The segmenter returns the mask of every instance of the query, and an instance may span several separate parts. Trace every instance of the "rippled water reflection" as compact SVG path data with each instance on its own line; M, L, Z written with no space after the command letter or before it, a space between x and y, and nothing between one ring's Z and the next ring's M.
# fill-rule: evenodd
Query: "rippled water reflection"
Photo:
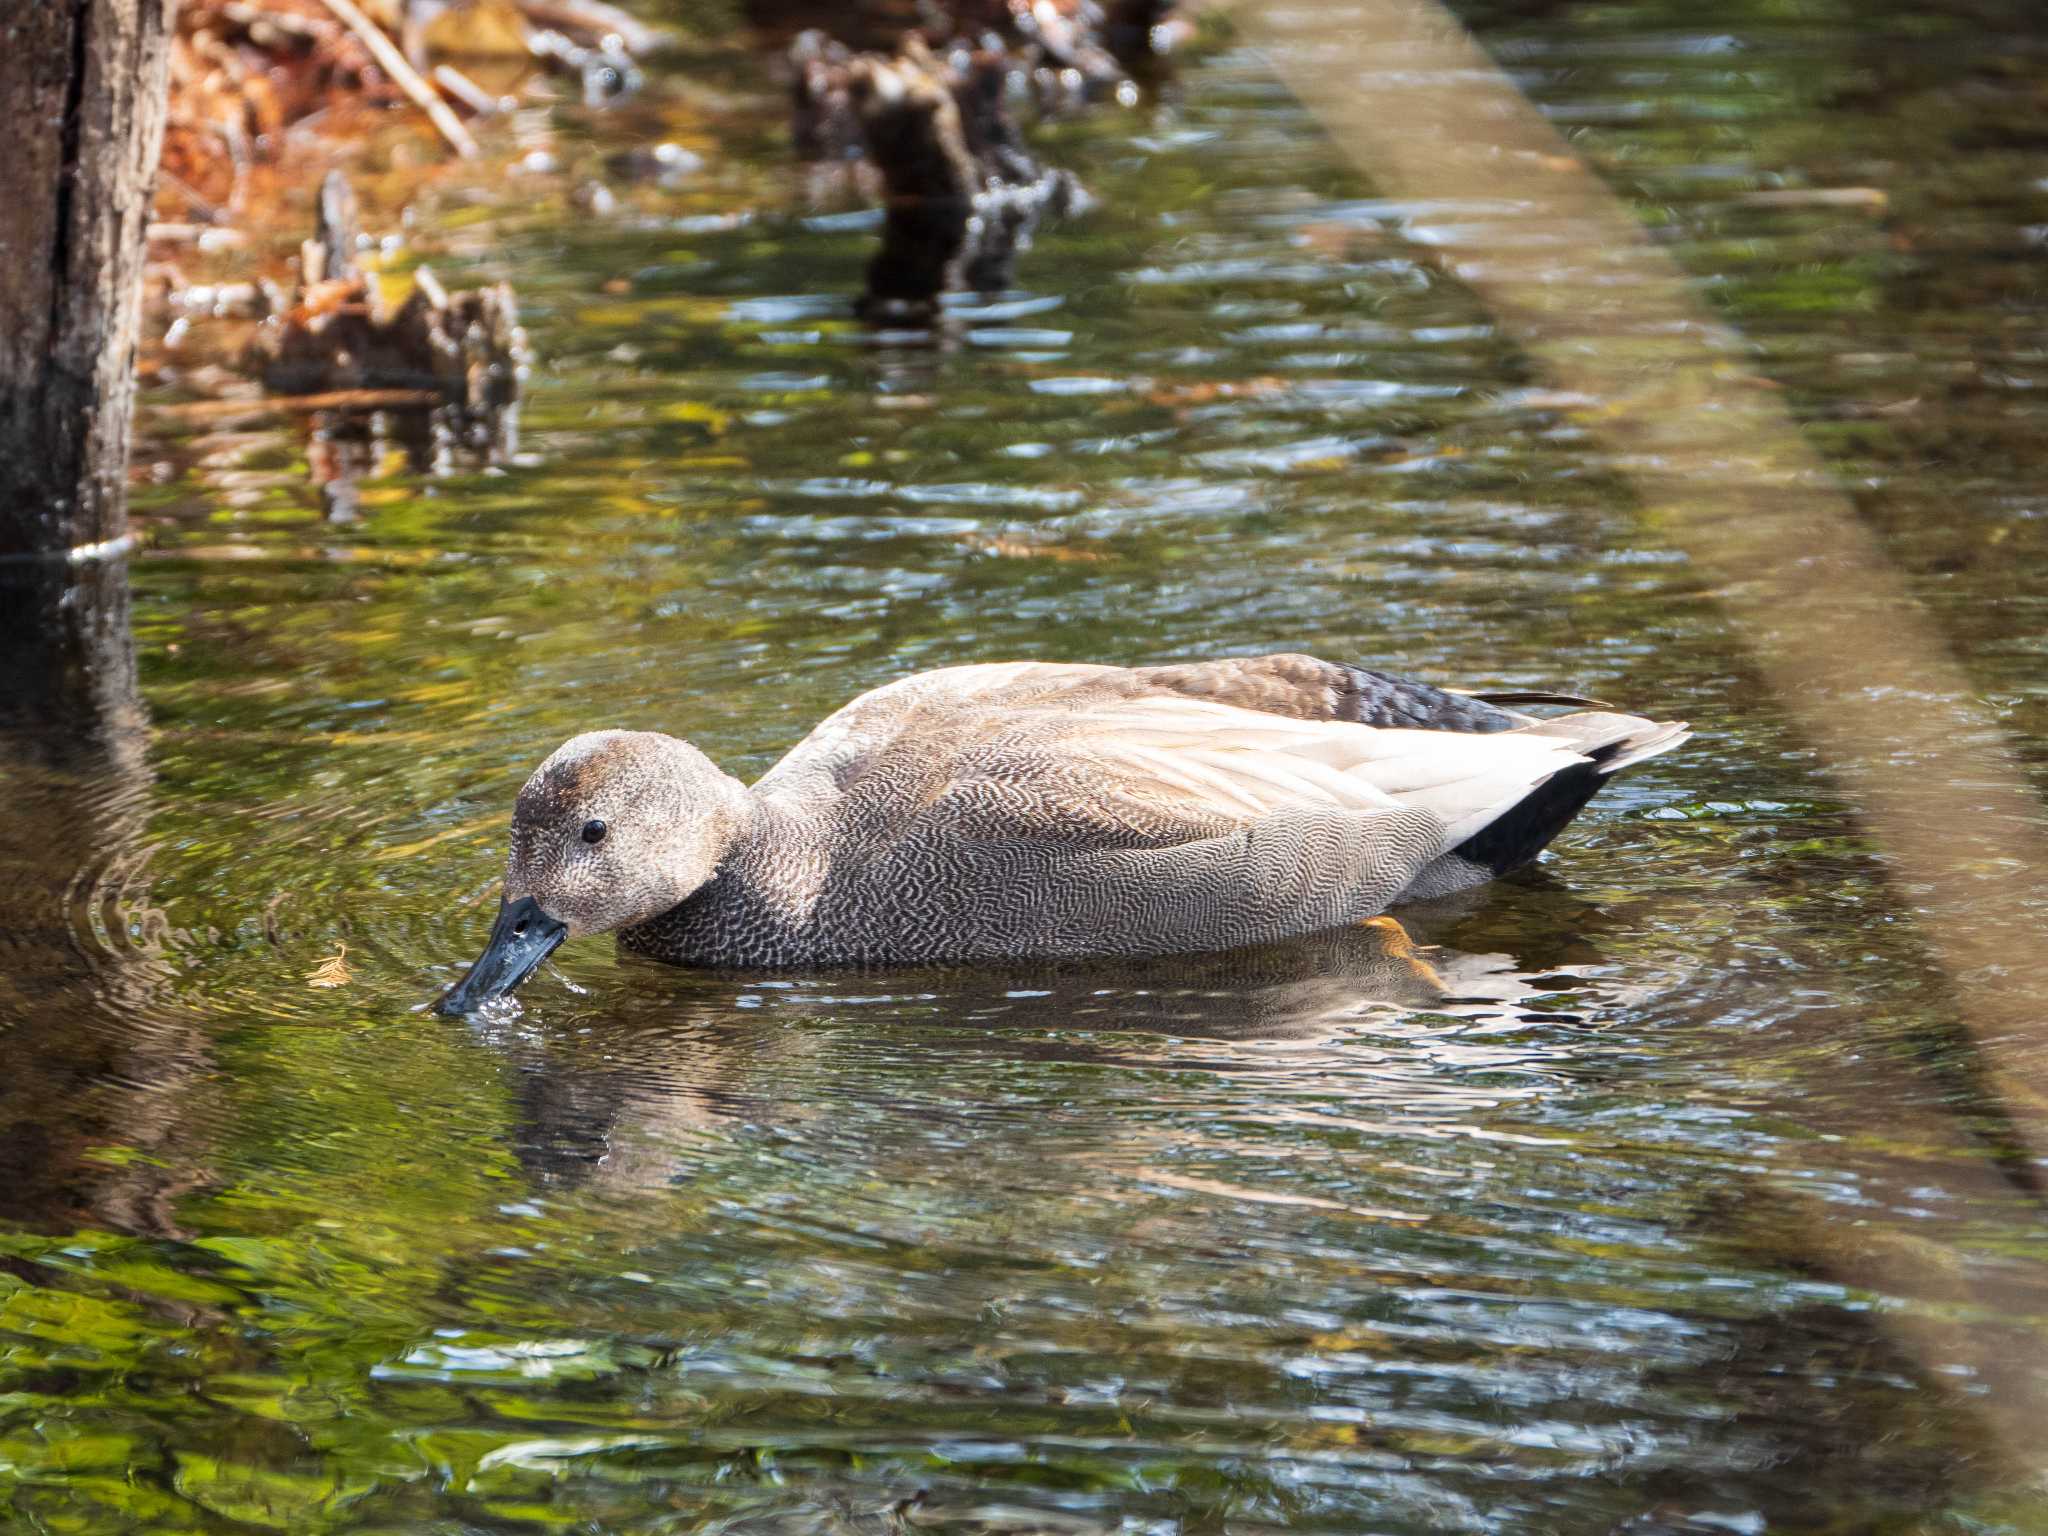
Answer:
M809 200L776 141L774 91L743 62L710 170L603 223L567 213L567 189L609 146L603 119L561 146L572 171L498 205L441 209L417 237L439 271L512 277L544 361L509 464L423 466L376 452L337 498L334 450L274 422L151 428L133 602L147 745L10 737L0 995L0 1508L29 1530L1329 1529L1422 1532L2035 1529L2042 1508L1986 1446L1969 1365L1915 1323L1955 1321L2027 1358L2048 1317L2039 1208L1928 960L1824 772L1756 687L1704 584L1642 525L1591 433L1602 403L1548 390L1429 250L1497 209L1384 201L1339 168L1255 60L1226 51L1186 67L1158 105L1051 130L1102 206L1041 236L1019 294L961 310L950 346L878 343L850 313L873 222ZM1562 686L1693 719L1700 739L1617 784L1538 872L1405 919L1419 950L1371 928L1268 952L1117 967L774 978L692 975L572 944L511 1015L461 1024L420 1014L487 928L510 795L531 764L573 730L615 723L684 731L735 772L756 773L844 697L913 668L1009 655L1145 661L1283 646L1363 659L1473 686ZM2048 148L2028 114L2048 74L2023 8L1961 20L1727 4L1482 16L1496 52L1703 277L1952 639L2032 767L2044 764L2041 230L2048 220ZM2008 1298L2002 1316L1868 1283L1887 1244ZM1754 198L1811 184L1877 186L1884 205Z

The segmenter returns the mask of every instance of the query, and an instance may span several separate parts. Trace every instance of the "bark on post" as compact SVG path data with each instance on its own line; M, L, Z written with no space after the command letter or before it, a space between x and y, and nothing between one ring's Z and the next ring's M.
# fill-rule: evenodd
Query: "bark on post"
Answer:
M121 537L132 404L138 294L147 216L166 109L168 42L175 0L0 0L0 97L10 119L10 140L0 158L0 557L67 550Z

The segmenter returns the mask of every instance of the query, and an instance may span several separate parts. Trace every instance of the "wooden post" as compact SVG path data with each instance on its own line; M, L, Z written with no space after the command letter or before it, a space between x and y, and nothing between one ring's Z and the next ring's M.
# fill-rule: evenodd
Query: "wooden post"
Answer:
M0 155L0 558L77 549L121 539L145 230L166 110L169 36L175 0L0 0L0 102L6 105L9 139Z

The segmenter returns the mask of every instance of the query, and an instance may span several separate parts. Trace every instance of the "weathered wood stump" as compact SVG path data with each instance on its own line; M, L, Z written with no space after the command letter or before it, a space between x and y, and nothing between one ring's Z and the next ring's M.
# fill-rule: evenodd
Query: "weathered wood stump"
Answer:
M125 532L125 496L145 226L164 123L171 0L0 0L0 95L13 125L7 154L0 157L0 398L0 556L56 552L118 540Z
M532 357L509 284L449 293L424 266L414 273L414 290L394 312L388 309L376 284L357 264L358 222L356 199L340 172L330 172L321 189L315 233L301 248L299 285L285 312L268 319L251 345L247 363L269 390L293 396L349 391L425 390L460 417L482 419L515 403Z
M877 319L922 319L948 291L996 292L1012 285L1016 258L1044 217L1078 208L1085 196L1070 173L1038 165L1004 102L1012 61L1006 53L961 50L942 60L914 33L894 57L852 54L818 34L804 34L792 49L799 140L820 154L844 156L859 148L880 172L886 201L882 246L869 266L862 312Z

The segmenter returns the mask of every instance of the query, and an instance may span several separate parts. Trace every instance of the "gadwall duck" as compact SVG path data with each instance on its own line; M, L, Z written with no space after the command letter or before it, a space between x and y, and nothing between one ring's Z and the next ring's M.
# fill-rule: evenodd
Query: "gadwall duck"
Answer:
M502 903L484 954L436 1007L458 1014L512 990L565 938L616 931L622 946L673 963L725 967L829 966L1167 954L1287 939L1368 919L1393 904L1462 890L1532 860L1613 773L1680 744L1688 727L1599 709L1541 718L1507 705L1591 703L1565 695L1463 693L1303 655L1283 654L1144 668L1023 662L939 668L871 690L832 715L749 789L690 745L663 734L610 730L575 736L542 763L517 796Z

